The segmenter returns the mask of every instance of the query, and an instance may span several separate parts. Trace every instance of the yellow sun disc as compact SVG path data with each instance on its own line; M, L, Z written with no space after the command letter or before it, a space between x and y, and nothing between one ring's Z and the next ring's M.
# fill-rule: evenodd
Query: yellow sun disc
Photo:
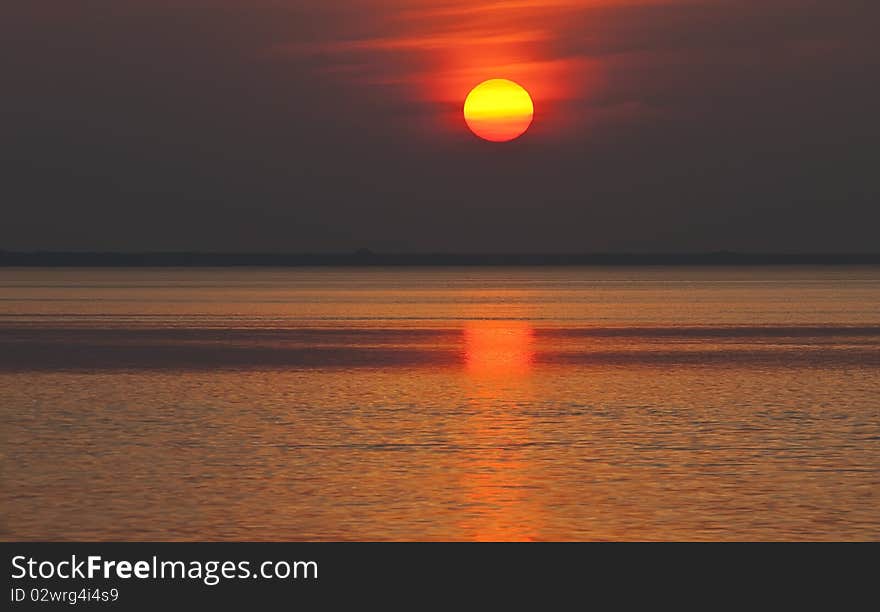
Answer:
M486 140L496 142L505 142L523 135L532 123L534 112L533 102L528 92L521 85L506 79L492 79L477 85L468 95L464 104L464 117L468 126L474 134Z

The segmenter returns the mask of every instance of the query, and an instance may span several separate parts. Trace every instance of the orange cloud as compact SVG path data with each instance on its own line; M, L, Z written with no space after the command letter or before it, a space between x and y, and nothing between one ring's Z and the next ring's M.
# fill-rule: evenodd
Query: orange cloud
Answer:
M395 88L393 97L451 117L461 127L460 107L471 88L489 78L507 78L521 83L534 97L538 130L551 126L560 133L569 131L588 114L622 120L644 114L687 112L673 100L677 91L692 91L688 85L693 66L747 64L756 53L763 58L772 56L770 49L828 49L820 20L798 17L798 0L771 0L759 6L745 0L548 0L443 1L383 0L379 10L361 12L358 20L346 20L344 29L317 41L278 45L271 50L274 56L310 57L316 69L357 85ZM374 7L377 0L365 0L357 5L358 9Z

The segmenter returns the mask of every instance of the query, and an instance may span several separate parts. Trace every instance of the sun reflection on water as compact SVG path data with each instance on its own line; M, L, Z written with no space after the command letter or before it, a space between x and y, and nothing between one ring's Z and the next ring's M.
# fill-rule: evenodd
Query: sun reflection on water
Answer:
M463 501L466 508L460 526L466 538L479 541L519 541L536 539L541 527L541 510L530 490L532 465L529 459L532 416L521 408L528 404L531 393L530 373L534 360L534 330L528 323L520 321L476 321L467 325L464 333L466 378L469 390L469 411L462 430L468 438L463 445L468 450L462 472Z
M465 328L465 362L468 373L475 376L508 377L526 375L531 369L534 358L533 328L527 323L520 321L481 321L468 324Z

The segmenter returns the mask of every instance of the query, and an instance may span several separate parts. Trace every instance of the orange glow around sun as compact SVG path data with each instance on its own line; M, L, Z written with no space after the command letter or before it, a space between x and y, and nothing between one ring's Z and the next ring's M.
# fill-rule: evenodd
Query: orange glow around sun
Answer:
M477 85L468 95L465 101L463 110L465 120L469 128L480 138L494 142L506 142L517 138L527 131L533 120L534 108L532 100L528 92L521 85L506 79L492 79Z

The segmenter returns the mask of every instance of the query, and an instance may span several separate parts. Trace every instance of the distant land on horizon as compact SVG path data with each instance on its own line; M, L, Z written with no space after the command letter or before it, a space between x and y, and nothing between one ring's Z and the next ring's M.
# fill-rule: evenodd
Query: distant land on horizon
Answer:
M395 253L382 253L361 249L350 253L230 253L208 252L70 252L38 251L26 252L0 251L0 267L218 267L393 266L563 266L672 265L725 266L798 265L880 265L880 253L755 253L724 251L696 253Z

